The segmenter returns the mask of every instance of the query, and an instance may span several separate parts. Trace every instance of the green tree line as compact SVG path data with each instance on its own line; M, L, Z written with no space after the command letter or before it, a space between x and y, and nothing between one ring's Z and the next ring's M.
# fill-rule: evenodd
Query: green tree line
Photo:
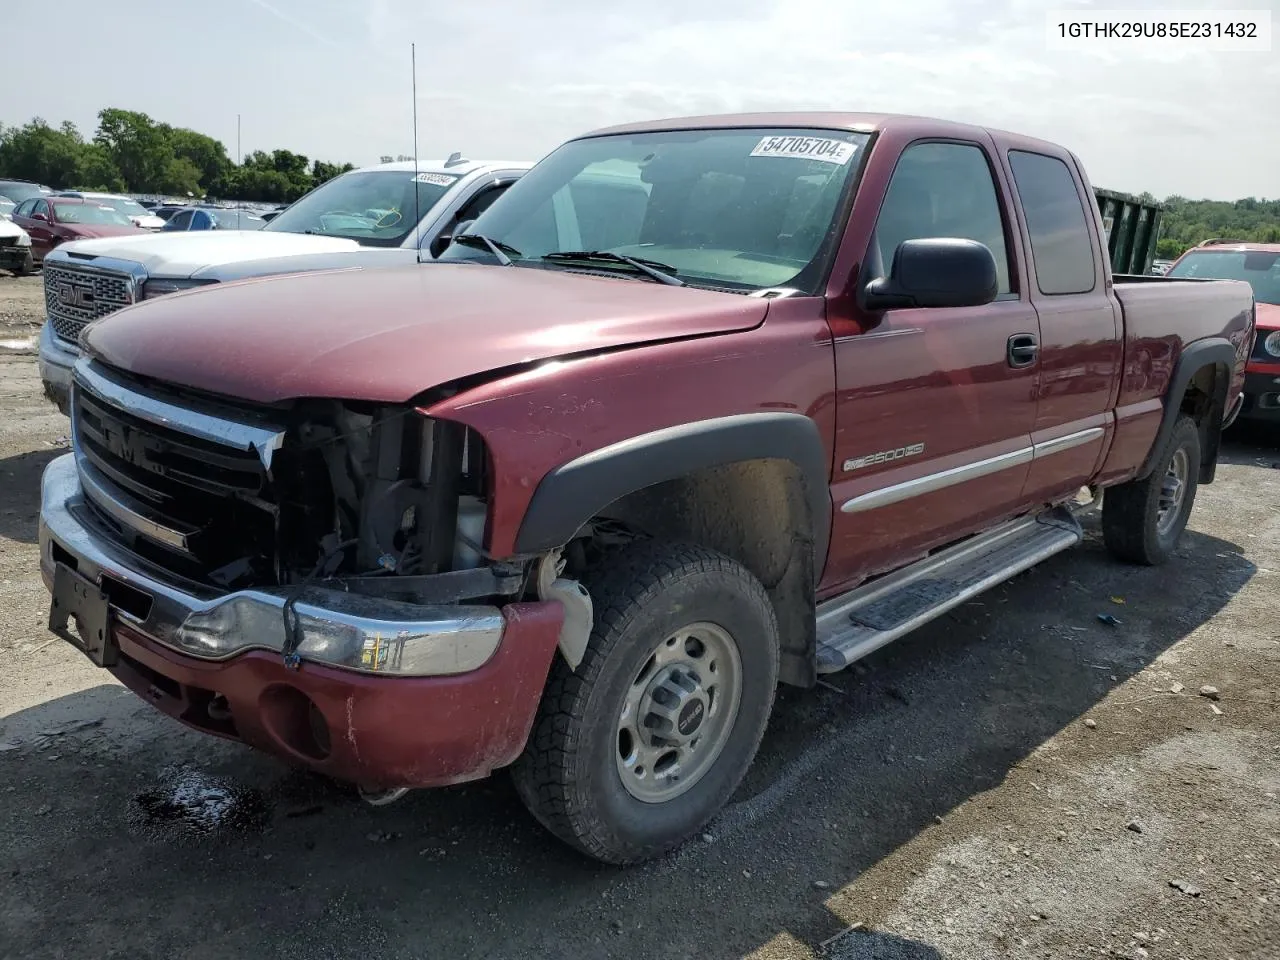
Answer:
M230 158L223 143L202 133L155 121L145 113L109 108L99 112L97 131L87 141L73 123L65 122L55 128L38 116L22 126L0 125L0 177L30 180L56 188L166 195L191 195L250 201L289 203L328 179L354 168L352 164L336 165L286 150L254 151L237 163Z
M1176 195L1165 198L1157 246L1157 258L1174 259L1190 247L1210 238L1226 238L1255 242L1280 243L1280 199L1267 200L1250 197L1233 201L1193 200ZM1145 192L1140 198L1146 202L1155 202L1155 197Z

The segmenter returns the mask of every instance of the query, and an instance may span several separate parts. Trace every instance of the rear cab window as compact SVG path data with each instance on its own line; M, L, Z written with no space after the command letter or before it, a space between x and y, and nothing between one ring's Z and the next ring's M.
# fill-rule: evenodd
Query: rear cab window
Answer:
M1046 295L1062 295L1088 293L1095 289L1097 280L1094 248L1080 195L1068 166L1059 158L1027 151L1013 150L1008 155L1015 185L1023 210L1032 250L1033 274L1040 293Z

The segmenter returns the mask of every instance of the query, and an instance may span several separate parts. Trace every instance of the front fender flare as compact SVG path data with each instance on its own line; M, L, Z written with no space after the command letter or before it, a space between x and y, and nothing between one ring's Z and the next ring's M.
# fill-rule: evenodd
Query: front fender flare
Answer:
M726 416L665 428L612 444L563 464L545 475L536 489L517 534L516 549L519 554L537 554L565 545L592 517L623 496L664 481L673 480L697 470L751 460L780 459L795 463L803 477L812 526L815 581L820 580L829 542L831 523L831 502L829 488L829 459L816 423L802 413L762 412Z

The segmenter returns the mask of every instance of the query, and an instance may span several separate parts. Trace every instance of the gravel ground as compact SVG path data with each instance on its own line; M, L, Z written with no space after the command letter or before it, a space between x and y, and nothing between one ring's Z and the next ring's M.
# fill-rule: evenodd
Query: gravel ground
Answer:
M759 759L735 800L705 835L660 863L622 872L583 861L550 840L522 811L505 779L409 796L390 808L370 809L336 786L240 748L189 732L153 711L44 630L47 599L37 574L36 527L39 473L65 446L67 422L41 397L33 352L16 348L39 329L40 281L0 279L0 783L0 958L258 958L559 957L842 958L846 960L987 960L1000 957L1276 960L1280 952L1280 453L1270 436L1234 437L1215 484L1203 489L1179 558L1162 570L1122 568L1107 557L1092 520L1087 542L894 645L812 692L783 691Z

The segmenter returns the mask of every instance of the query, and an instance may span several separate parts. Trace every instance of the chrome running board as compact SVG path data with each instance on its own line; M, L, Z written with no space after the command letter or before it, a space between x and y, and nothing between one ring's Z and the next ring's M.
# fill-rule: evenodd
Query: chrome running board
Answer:
M904 568L820 604L817 611L817 672L835 673L877 649L1053 555L1081 542L1084 533L1073 514L1063 506L1035 516L1014 520L948 548Z

